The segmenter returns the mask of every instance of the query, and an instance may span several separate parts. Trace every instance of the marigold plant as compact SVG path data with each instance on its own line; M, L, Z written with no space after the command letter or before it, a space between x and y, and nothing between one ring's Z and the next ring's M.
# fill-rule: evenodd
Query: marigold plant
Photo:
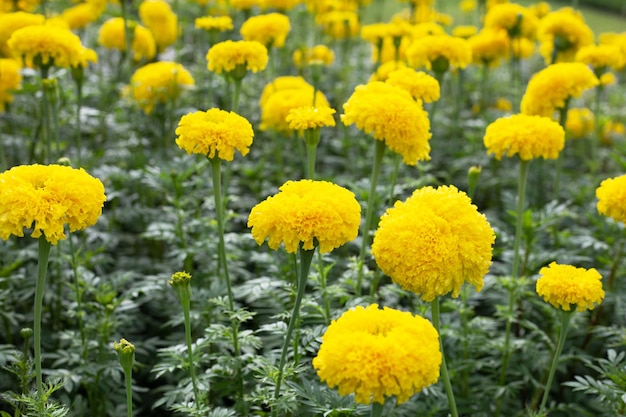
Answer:
M540 52L544 57L546 64L551 64L559 62L566 62L573 61L576 53L581 47L594 44L594 36L593 32L585 22L583 16L569 8L565 8L550 13L541 19L537 32L537 37L540 42Z
M290 109L286 119L290 129L300 131L311 129L318 129L327 126L335 126L335 121L333 115L336 111L328 106L304 106Z
M151 113L157 103L164 103L170 100L175 100L181 93L184 89L194 85L194 80L190 73L179 63L162 61L154 63L148 64L136 70L132 76L128 90L130 96L142 109L147 114Z
M13 33L7 43L13 54L17 58L24 59L25 65L30 66L35 65L39 67L52 66L67 68L74 65L83 47L80 38L68 29L47 25L37 25L21 28Z
M151 31L147 28L135 22L131 21L129 24L133 31L132 42L131 48L133 52L133 60L138 61L145 59L153 59L156 55L156 43ZM123 52L126 52L124 21L121 17L117 17L106 20L100 28L98 35L98 44L109 49L116 49Z
M255 41L234 41L229 40L213 45L208 51L206 57L208 61L207 68L211 71L218 73L230 73L240 68L244 71L248 71L257 72L265 69L269 60L267 48L259 42Z
M605 294L602 288L602 277L595 268L590 269L578 268L571 265L560 265L553 261L550 265L542 268L539 272L540 276L536 283L536 290L538 295L542 296L544 300L552 305L565 311L570 311L572 306L576 306L577 311L591 310L602 302Z
M437 73L445 73L448 69L465 68L472 62L472 50L470 45L467 40L447 35L433 35L417 39L410 45L406 51L406 55L410 66L417 68L424 67Z
M6 58L0 58L0 112L4 112L6 104L11 103L13 100L12 92L21 88L22 75L21 74L21 65L17 60Z
M240 33L245 41L257 41L269 48L271 47L282 48L285 44L286 39L291 29L291 25L288 16L278 13L270 13L268 14L258 15L250 17L241 25Z
M167 47L175 43L178 36L178 17L172 10L170 6L166 1L160 0L144 0L139 6L138 12L142 23L150 30L154 38L158 50L161 51Z
M389 73L386 79L386 83L399 87L409 92L414 99L429 103L439 100L440 96L440 86L437 79L424 72L415 70L407 67L402 67Z
M626 223L626 175L620 176L603 180L600 185L596 190L596 196L598 199L597 208L599 213L605 216L609 217L618 222Z

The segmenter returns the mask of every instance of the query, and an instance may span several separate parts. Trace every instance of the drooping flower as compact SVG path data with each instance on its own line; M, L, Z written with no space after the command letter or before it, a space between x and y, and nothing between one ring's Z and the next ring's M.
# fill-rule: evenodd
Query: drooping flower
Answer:
M382 82L377 81L363 85L359 85L343 106L345 112L341 117L342 122L347 126L353 124L359 129L379 140L384 141L391 150L402 155L405 164L414 165L421 160L429 160L430 147L429 142L431 137L429 117L420 104L416 102L410 94L401 88Z
M206 17L195 18L195 27L199 29L203 29L209 31L223 32L228 31L233 29L233 19L229 16L204 16Z
M459 68L464 69L472 62L472 50L467 40L447 35L434 35L424 37L416 40L408 47L406 54L409 65L415 68L420 68L424 67L437 73L444 73L449 69Z
M318 129L327 126L335 126L335 121L332 115L337 111L327 106L304 106L290 109L286 119L289 129L300 131L311 129Z
M143 59L149 60L156 56L156 43L150 30L134 21L129 21L129 26L133 32L131 48L133 52L133 57L135 61L139 61ZM98 44L106 48L118 50L124 52L126 51L124 21L120 16L106 20L100 28L98 36Z
M286 39L291 29L291 25L288 16L280 13L270 13L268 14L258 15L250 17L243 23L240 29L240 33L245 41L255 41L259 42L269 49L270 47L282 48L285 44Z
M217 157L226 161L232 161L234 157L234 150L238 151L244 156L248 154L249 148L252 143L254 134L251 123L243 117L233 112L225 111L217 108L213 108L206 111L199 111L182 116L176 130L176 144L188 153L201 154L211 158Z
M163 51L166 47L174 44L178 36L178 17L172 10L169 4L163 0L144 0L139 6L138 10L141 21L151 32L155 41L158 50Z
M356 403L367 404L373 402L384 403L386 398L396 396L398 404L405 402L414 394L438 381L442 359L437 331L429 321L421 317L387 307L380 309L375 303L366 307L359 306L344 313L336 320L332 322L322 337L322 343L318 352L312 363L319 377L332 388L337 387L339 394L343 396L354 393Z
M4 112L6 104L11 103L13 100L12 92L20 89L22 80L21 67L17 60L6 58L0 58L0 112Z
M564 265L553 262L549 265L542 268L539 272L540 276L536 283L536 290L538 295L542 296L544 300L552 305L565 311L570 311L572 306L576 306L577 311L584 311L588 309L593 310L596 304L601 303L605 295L602 286L601 276L595 268L590 269L578 268L571 265Z
M283 243L286 251L295 254L300 244L304 250L313 250L317 244L321 253L326 253L356 238L361 220L361 210L360 205L352 192L338 185L325 181L301 180L299 181L288 181L279 188L279 192L253 207L249 216L248 223L253 237L260 246L267 238L269 247L275 250Z
M453 186L442 186L437 188L425 187L418 189L404 202L399 201L382 216L372 244L372 254L381 270L404 289L420 295L423 300L429 302L436 297L451 293L456 298L465 280L479 291L483 288L483 279L491 264L492 254L492 246L495 240L495 235L485 216L478 212L467 195Z
M68 225L70 232L84 229L96 223L102 212L103 205L106 199L102 182L82 169L74 169L68 166L52 165L20 165L0 174L0 239L7 240L11 234L23 238L25 229L32 229L31 236L37 238L43 235L47 241L54 245L66 238L63 226Z
M414 99L429 103L439 100L440 96L440 86L438 81L433 77L424 72L415 70L407 67L403 67L389 73L386 83L399 87L409 92Z
M594 44L594 35L592 30L586 24L581 14L569 8L564 8L550 13L541 19L537 33L537 37L541 44L540 49L541 53L544 57L546 64L551 64L559 62L566 62L573 61L576 53L581 47Z
M219 74L223 73L239 75L247 73L247 71L257 72L265 69L269 60L267 48L259 42L255 41L236 41L228 40L214 45L209 49L206 57L208 61L207 69Z
M555 111L559 109L565 108L567 100L581 96L585 90L595 87L599 82L591 69L585 64L578 62L572 62L570 63L559 63L551 65L534 74L528 83L526 91L521 102L521 109L522 113L532 115L540 115L548 117L552 117Z
M78 57L83 46L79 37L71 32L70 30L48 25L38 25L36 26L28 26L15 31L7 43L15 57L24 60L26 66L31 66L35 65L39 67L52 66L67 68L73 65Z
M522 114L514 115L500 118L488 125L484 138L484 143L489 154L494 154L497 159L501 159L503 155L510 157L518 155L521 160L529 160L541 157L545 159L557 159L560 152L564 147L565 133L559 123L547 117Z
M179 63L162 61L148 64L136 70L131 78L128 90L129 95L133 98L146 114L150 114L154 108L156 104L174 100L179 97L183 90L194 85L194 80L190 73Z
M593 112L588 108L569 108L566 124L566 131L568 135L568 138L582 138L594 131L595 127L595 117Z
M626 175L620 176L603 180L600 185L596 190L596 196L598 199L597 208L599 213L603 215L611 218L617 222L626 223Z

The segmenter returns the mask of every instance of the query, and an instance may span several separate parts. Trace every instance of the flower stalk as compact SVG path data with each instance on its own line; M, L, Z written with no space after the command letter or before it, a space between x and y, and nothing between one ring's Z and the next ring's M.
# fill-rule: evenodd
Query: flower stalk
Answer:
M545 409L545 408L554 376L558 365L559 359L563 349L567 334L571 318L576 310L574 309L568 311L560 310L561 318L561 325L559 331L558 341L551 364L547 381L544 389L544 393L542 399L539 409L540 415Z
M133 408L132 401L132 370L135 359L135 346L125 339L121 339L119 343L115 341L113 346L117 353L120 364L122 366L125 377L125 383L127 403L127 416L132 417L133 414L132 409Z
M450 409L451 417L458 417L458 413L455 399L447 367L441 334L440 317L440 312L439 297L436 297L431 303L433 325L438 332L442 356L441 373L441 377L443 380L445 389Z
M51 245L43 235L39 237L38 258L38 270L35 293L33 338L35 359L35 366L37 390L38 394L43 395L43 383L41 357L41 330L42 310L43 298L47 273L49 254Z

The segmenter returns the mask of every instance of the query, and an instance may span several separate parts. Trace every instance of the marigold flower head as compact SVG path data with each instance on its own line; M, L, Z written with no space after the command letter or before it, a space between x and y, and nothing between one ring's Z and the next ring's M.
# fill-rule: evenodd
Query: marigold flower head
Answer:
M43 25L46 19L43 15L24 12L15 12L11 13L0 13L0 54L5 53L3 54L10 57L11 54L6 44L8 40L15 31L24 27L38 25Z
M254 134L251 123L243 117L233 112L213 108L206 111L199 111L182 116L176 130L176 144L188 153L201 154L211 158L217 157L226 161L233 161L235 148L244 156L248 154L249 148L252 143Z
M477 1L475 0L462 0L459 5L459 8L465 13L470 13L476 10L478 6Z
M326 253L356 238L361 220L361 210L360 205L352 192L338 185L325 181L302 180L298 181L288 181L279 188L279 193L266 199L252 208L248 221L248 227L252 227L251 234L260 246L267 238L269 247L275 250L283 243L287 252L295 254L300 244L304 250L313 250L317 244L321 253Z
M22 11L31 12L37 8L40 4L40 0L0 0L0 14L5 12Z
M172 10L169 4L163 0L144 0L139 6L138 12L142 23L150 30L154 38L157 47L159 51L163 51L166 47L174 44L178 36L178 17Z
M625 56L621 54L618 46L614 45L590 45L582 47L578 50L575 56L575 60L591 66L596 74L600 74L609 68L616 70L622 68L624 65Z
M259 0L259 5L263 10L270 9L275 9L284 12L288 11L292 9L303 2L303 0Z
M269 59L267 48L259 42L255 41L236 41L229 40L217 43L210 48L206 56L208 63L207 68L211 71L215 72L219 74L226 73L230 76L243 77L247 71L257 72L265 69Z
M599 82L591 69L585 64L578 62L562 63L553 64L534 74L528 83L526 91L521 102L521 111L526 114L547 116L552 117L554 112L558 109L564 108L569 99L581 96L584 90L597 86Z
M282 48L285 44L287 36L291 29L291 25L288 16L280 13L271 13L267 14L253 16L247 19L242 25L240 29L240 33L245 41L257 41L269 48L273 47Z
M472 50L473 61L478 64L494 67L498 65L501 59L507 57L510 50L510 40L506 32L501 29L483 29L482 31L468 40Z
M540 50L547 64L572 61L576 53L581 47L594 44L594 35L592 30L586 24L580 14L573 12L569 8L565 8L550 13L541 19L537 33L537 37L541 44Z
M98 19L102 12L102 11L95 8L89 3L81 3L65 9L61 14L61 18L66 21L71 29L81 29L92 23Z
M531 5L528 7L531 12L539 19L541 19L547 15L551 12L551 6L548 2L544 1L540 1L542 2L535 3Z
M246 11L250 10L256 6L260 6L261 0L230 0L229 4L231 8L235 10Z
M623 69L626 65L626 32L619 33L611 32L607 32L599 35L598 39L600 45L610 45L615 46L619 49L622 59L622 66L615 69L619 70Z
M404 62L400 61L391 60L383 63L377 67L375 72L369 77L368 83L379 81L387 81L389 76L391 73L404 68L407 68L407 66Z
M6 104L11 103L13 100L12 92L20 89L22 79L20 63L16 60L8 58L0 58L0 112L4 112Z
M233 29L233 19L229 16L204 16L206 17L195 18L195 27L199 29L203 29L209 31L223 32L228 31Z
M43 235L47 241L54 245L66 238L63 226L68 225L70 232L84 229L96 223L102 212L103 205L106 199L102 182L82 169L74 169L68 166L52 165L20 165L0 174L0 239L7 240L11 234L23 238L25 229L32 228L31 236L36 239Z
M176 99L181 93L183 89L194 85L194 80L189 72L179 63L162 61L148 64L136 70L130 79L129 93L146 114L150 114L157 103L164 103L170 100Z
M518 155L521 160L530 160L535 158L554 159L558 158L559 153L564 147L565 133L562 127L555 121L547 117L521 114L499 118L488 126L483 140L489 154L494 154L497 159L501 159L503 155L511 156Z
M286 119L289 129L300 131L311 129L318 129L327 126L335 126L335 121L333 115L336 111L328 106L304 106L290 109Z
M620 176L603 180L600 185L596 190L596 196L598 199L597 208L599 213L603 215L611 218L617 222L626 223L626 175Z
M604 72L599 78L599 85L603 86L607 86L616 84L617 80L616 75L612 72Z
M442 186L437 188L425 187L417 190L404 202L399 201L383 214L373 240L372 253L381 270L404 289L419 294L424 301L430 302L436 297L451 293L453 297L457 297L463 283L467 281L479 291L483 288L483 279L491 264L492 254L492 246L495 240L495 235L484 215L478 212L467 195L453 186Z
M510 38L521 38L519 37L534 39L537 29L539 21L530 9L514 3L506 3L496 4L489 8L484 20L484 27L492 29L504 29Z
M416 40L427 36L446 35L446 29L439 24L435 22L429 21L415 24L411 29L411 33L410 35L413 40Z
M478 33L478 29L476 26L470 25L462 25L460 26L455 26L452 31L452 36L465 39L468 39L474 36Z
M416 40L407 48L406 55L410 66L415 68L424 67L437 73L443 73L450 68L466 68L472 61L472 50L470 45L467 40L447 35L435 35L433 36L427 36Z
M127 22L133 31L133 39L131 47L133 54L134 61L139 61L143 59L153 59L156 55L156 43L150 30L134 21ZM106 48L112 49L116 49L123 52L126 50L125 39L124 21L120 16L106 20L100 28L98 36L98 44Z
M430 146L428 142L431 137L428 114L424 111L420 103L416 102L407 91L389 84L377 81L363 85L359 85L344 105L344 113L341 117L342 122L347 126L353 123L359 129L379 140L384 141L391 150L402 155L405 164L414 165L421 160L429 160Z
M319 351L312 363L319 377L332 388L337 387L340 395L355 394L355 401L364 405L373 402L384 403L386 398L396 396L398 404L405 402L414 394L438 381L442 358L437 331L429 321L421 317L387 307L380 309L375 303L366 307L359 306L344 313L331 323L323 336Z
M429 103L439 100L440 96L440 86L437 79L424 72L415 70L407 67L403 67L389 73L386 83L399 87L409 92L414 99Z
M595 305L601 303L605 295L602 287L601 276L595 268L590 269L578 268L571 265L563 265L553 262L549 265L542 268L539 272L540 276L536 283L536 291L544 300L552 305L565 311L570 311L572 305L576 305L577 311L584 311L588 309L593 310Z
M330 66L334 62L335 54L328 46L320 44L321 45L316 45L311 48L307 47L296 49L292 55L294 63L297 68L303 68L308 65L319 65Z
M360 26L357 12L338 10L317 15L316 19L316 23L321 26L324 33L335 39L344 39L358 35L360 30Z
M595 117L593 112L588 108L570 108L568 112L566 123L566 131L568 135L568 138L582 138L591 133L594 132L595 126Z
M264 86L259 101L261 108L273 94L281 90L294 89L313 89L313 86L308 83L302 76L280 76ZM312 92L311 94L311 101L312 99Z
M612 120L607 120L602 124L602 128L600 134L600 138L603 143L608 145L612 145L616 140L622 140L626 135L626 125L618 121Z

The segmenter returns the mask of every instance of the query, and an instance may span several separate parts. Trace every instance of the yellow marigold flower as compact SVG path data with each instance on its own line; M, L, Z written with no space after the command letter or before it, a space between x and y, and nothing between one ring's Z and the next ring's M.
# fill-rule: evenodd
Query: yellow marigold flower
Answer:
M101 16L102 10L95 9L91 3L81 3L64 10L61 14L61 18L66 21L71 29L80 29L85 28L89 24L97 20Z
M0 58L0 112L4 112L6 104L13 102L13 97L12 92L20 89L22 80L21 67L17 60L6 58Z
M239 76L243 76L248 71L257 72L265 69L269 59L267 48L259 42L255 41L234 41L228 40L226 41L217 43L210 48L206 56L208 63L207 68L211 71L215 72L219 74L224 73L233 74Z
M290 109L286 119L289 129L301 131L309 129L318 129L327 126L335 126L335 121L333 115L336 111L328 106L304 106Z
M163 51L166 47L174 44L178 36L178 17L172 10L170 6L166 1L160 0L144 0L139 6L138 12L142 22L151 32L155 41L158 50Z
M406 53L409 65L415 68L424 67L437 73L442 73L446 71L450 68L466 68L472 61L472 50L467 40L447 35L436 35L434 36L428 36L415 40L408 48Z
M496 109L503 112L511 112L513 107L511 101L505 98L501 97L499 97L496 101L494 105L495 109Z
M399 87L377 81L363 85L359 85L344 105L344 113L341 117L342 122L347 126L353 123L359 129L379 140L384 141L391 150L401 155L405 164L414 165L421 160L429 160L430 146L428 142L431 137L428 114L424 111L420 103L416 102L408 92Z
M483 140L489 154L494 154L498 161L504 155L511 157L517 154L521 160L529 160L541 157L545 159L556 159L564 147L565 133L562 127L555 121L547 117L521 114L500 118L488 125Z
M625 58L621 53L618 46L614 45L602 45L593 45L585 46L579 49L575 56L575 60L591 66L596 74L600 74L609 68L616 70L623 67Z
M228 31L233 29L233 19L229 16L206 16L206 17L195 18L195 27L199 29L203 29L209 31L214 31L221 32Z
M617 80L615 74L612 72L606 72L601 75L599 79L600 85L605 86L613 85L616 84Z
M279 76L271 82L265 85L262 91L259 101L261 108L266 103L270 96L279 91L291 89L311 89L311 103L312 101L312 96L313 86L308 83L302 76Z
M619 50L622 57L622 66L615 69L620 70L626 66L626 32L618 33L610 32L599 34L599 41L600 45L611 45L616 46Z
M484 20L484 27L494 29L504 29L510 38L521 38L519 37L534 39L537 30L538 20L536 16L527 8L514 3L501 3L489 8Z
M596 190L596 196L598 199L597 208L599 213L605 216L609 217L618 222L626 223L626 174L618 177L603 180L600 185Z
M502 58L506 58L510 50L510 40L505 30L501 29L483 29L482 31L468 40L472 50L472 56L475 63L492 67L497 66Z
M324 33L335 39L344 39L358 35L360 30L360 26L357 12L347 11L332 11L326 13L317 15L316 19L316 23L321 26Z
M562 9L551 13L541 19L537 33L537 37L541 44L540 50L547 64L559 62L565 62L572 61L576 53L581 47L594 44L594 35L591 29L585 23L581 15L578 15L566 9Z
M511 41L512 52L515 57L525 59L523 58L528 58L532 56L535 52L536 47L535 42L527 38L519 38Z
M531 12L538 18L540 19L544 17L550 13L551 11L551 7L549 3L544 1L541 2L533 4L528 7Z
M0 54L3 53L9 57L11 54L6 44L8 40L15 31L24 27L36 25L43 25L46 19L44 15L22 12L16 12L12 13L6 13L4 14L0 13Z
M233 112L213 108L206 111L199 111L182 116L176 130L176 144L188 153L201 154L211 158L218 157L223 160L231 162L234 158L235 149L244 156L248 154L249 148L252 143L254 134L251 124L243 117Z
M261 118L260 129L264 131L271 129L281 132L285 132L290 129L287 119L290 110L305 106L309 106L313 104L314 90L313 86L308 85L307 87L299 88L291 88L281 89L267 96L261 102ZM316 106L323 107L329 107L329 103L322 92L317 90L315 98Z
M0 175L0 239L7 240L11 234L23 238L25 229L32 228L31 236L36 239L43 235L47 241L54 245L65 238L64 226L68 223L70 232L84 229L96 223L102 212L103 205L106 199L102 182L82 169L74 169L68 166L52 165L23 165L14 167Z
M147 114L151 113L157 103L165 103L171 100L175 100L182 92L187 87L194 86L194 80L190 73L180 64L173 62L166 62L165 61L148 64L136 70L130 79L129 94L143 110Z
M436 297L452 293L452 297L457 297L464 282L467 281L480 291L484 284L483 279L491 265L492 251L495 235L484 215L478 212L467 195L453 186L442 186L437 188L425 187L417 190L404 202L398 201L383 214L373 240L372 253L381 270L404 289L420 295L423 300L429 302Z
M396 396L398 404L405 402L414 394L438 381L442 358L437 331L429 321L421 317L387 307L381 309L375 304L365 307L359 306L344 313L331 323L323 336L319 351L312 363L320 379L328 384L331 388L338 387L339 394L343 396L354 393L356 403L367 404L372 402L384 403L386 398Z
M440 86L438 80L424 72L415 70L407 67L403 67L389 73L386 83L399 87L407 91L414 99L429 103L439 100L440 96Z
M361 220L361 210L360 205L352 192L338 185L324 181L302 180L298 181L288 181L279 188L279 193L266 199L252 208L248 221L254 239L260 246L267 238L269 247L275 250L283 243L287 252L295 253L301 243L304 250L313 250L317 244L321 253L326 253L356 238Z
M267 14L253 16L247 19L242 25L240 29L240 33L245 41L256 41L261 43L268 48L274 47L281 48L285 45L286 38L291 29L290 21L288 16L280 13L271 13Z
M623 139L626 134L626 125L620 122L612 120L607 120L602 124L602 128L600 134L600 138L603 143L608 145L612 145L615 141Z
M562 63L553 64L534 74L528 83L526 91L521 102L521 113L551 117L557 109L564 108L567 100L581 96L584 90L597 86L599 82L591 69L585 64L578 62Z
M601 276L595 268L588 269L580 268L570 265L564 265L553 262L549 265L542 268L539 272L540 276L536 283L536 290L538 295L542 296L544 300L552 305L565 311L570 311L572 305L576 305L577 311L584 311L588 309L593 310L596 305L601 303L605 295L602 287Z
M53 26L39 25L37 26L28 26L15 31L12 35L7 44L12 51L15 57L24 59L27 66L31 66L34 64L38 66L54 66L66 68L71 66L75 63L80 51L83 47L79 37L69 30Z
M411 32L411 38L415 40L428 36L445 35L446 31L444 27L439 24L435 22L423 22L417 24L412 27Z
M478 29L476 26L470 25L462 25L460 26L455 26L452 31L452 36L465 39L468 39L474 36L478 33Z
M335 56L333 51L325 45L316 45L311 48L307 47L296 49L292 55L294 63L297 68L303 68L308 65L319 65L330 66L334 61Z
M129 24L134 33L131 48L133 52L134 61L139 61L143 59L153 59L156 55L156 43L150 30L134 21L130 21ZM100 27L98 38L98 44L106 48L112 49L116 49L123 52L126 50L125 40L124 21L121 17L116 17L108 20Z
M476 10L478 5L476 0L462 0L459 5L460 9L465 13L470 13Z
M259 5L263 10L270 9L274 9L279 10L284 12L288 11L292 9L303 2L303 0L259 0Z
M390 60L383 63L377 67L375 72L371 76L367 82L370 83L376 81L386 81L391 73L398 70L403 68L407 68L407 65L401 61Z
M40 0L0 0L0 14L4 12L22 11L31 12L37 8L40 4Z
M593 112L587 108L570 108L568 112L566 123L566 131L568 134L568 138L582 138L594 131L595 127L595 118Z
M232 9L237 10L245 11L250 10L256 6L260 6L261 0L230 0L229 4Z

